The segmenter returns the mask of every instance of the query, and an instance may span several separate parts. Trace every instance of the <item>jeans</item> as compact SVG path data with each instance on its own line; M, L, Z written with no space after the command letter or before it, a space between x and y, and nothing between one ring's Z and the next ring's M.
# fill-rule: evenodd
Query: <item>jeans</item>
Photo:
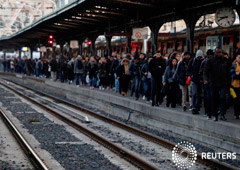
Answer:
M115 83L115 91L119 91L119 80L117 79L117 75L118 74L114 73Z
M163 97L160 92L161 92L162 86L162 81L161 79L157 79L157 80L153 77L152 76L151 83L151 91L152 101L152 105L153 107L156 103L158 106L159 102L161 104L163 101Z
M196 110L199 110L200 108L201 99L202 87L201 83L196 83L192 81L191 83L192 89L192 108Z
M212 107L212 113L216 118L218 115L218 110L220 110L220 115L223 116L225 115L226 111L226 89L224 88L216 87L212 87L211 90L211 99L212 103L211 101Z
M152 99L151 98L151 92L150 94L149 90L151 86L151 79L149 78L145 79L147 80L142 81L143 83L143 95L147 97L148 100Z
M204 102L205 112L209 117L212 116L211 103L211 90L208 84L207 84L205 85L204 86Z
M135 97L138 98L139 98L139 90L140 78L137 76L135 76Z
M94 76L90 78L90 86L94 87L95 85L96 78Z
M180 85L180 88L182 92L182 106L187 106L187 102L188 92L188 86L186 85L182 85L184 86Z
M76 85L80 85L80 82L84 81L83 80L83 73L76 73Z

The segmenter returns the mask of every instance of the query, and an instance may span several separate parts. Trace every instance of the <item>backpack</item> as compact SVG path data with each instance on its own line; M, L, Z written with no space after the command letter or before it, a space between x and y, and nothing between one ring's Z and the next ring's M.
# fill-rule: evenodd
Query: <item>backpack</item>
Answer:
M78 69L82 69L83 68L83 64L81 60L78 60L77 63L77 67Z

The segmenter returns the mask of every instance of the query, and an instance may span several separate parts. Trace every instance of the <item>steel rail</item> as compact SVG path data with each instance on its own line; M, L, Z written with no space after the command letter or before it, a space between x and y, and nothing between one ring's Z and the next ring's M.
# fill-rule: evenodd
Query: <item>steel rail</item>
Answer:
M0 115L3 120L9 129L10 130L17 141L22 148L24 152L25 153L32 164L37 170L50 170L47 167L40 158L23 136L17 128L9 118L5 112L0 107Z
M117 154L124 159L128 161L137 167L144 170L158 170L158 168L152 164L146 161L137 155L136 155L121 147L111 142L103 137L99 135L95 132L81 125L77 122L68 118L68 117L54 110L50 107L44 105L35 99L34 99L11 87L10 87L4 83L0 82L1 85L18 95L25 99L41 108L71 126L82 133L89 137L95 141L100 144Z
M37 90L23 85L12 81L10 80L6 80L24 88L30 90L39 94L43 96L45 96L52 99L53 100L57 101L72 107L76 109L92 116L99 119L104 121L135 134L148 140L155 143L165 147L171 150L175 147L176 144L168 141L150 133L143 131L140 130L136 128L125 124L116 120L99 114L94 112L94 111L84 108L78 105L74 104L70 102L54 96L46 93L42 91ZM212 159L203 159L201 158L201 154L197 153L197 161L203 164L212 166L215 168L227 170L232 170L236 169L237 170L238 169L225 163L220 162Z

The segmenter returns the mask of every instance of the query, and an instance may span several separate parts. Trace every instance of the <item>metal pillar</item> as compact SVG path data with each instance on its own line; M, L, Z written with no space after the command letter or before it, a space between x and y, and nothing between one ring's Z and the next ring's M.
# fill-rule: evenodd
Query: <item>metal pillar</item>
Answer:
M6 50L3 50L3 57L5 61L6 59Z
M19 49L19 58L21 59L22 58L21 54L22 50L21 52L21 46Z
M152 38L151 43L152 52L153 56L157 51L158 47L158 37L159 29L161 28L162 24L157 24L159 25L154 25L150 26L151 32L151 40Z
M190 51L188 52L193 53L194 49L193 50L194 46L194 31L196 23L200 17L201 16L193 16L193 14L187 14L189 15L185 17L187 18L184 18L185 23L187 27L186 36L186 41L187 51Z
M98 36L99 35L94 35L88 38L91 40L90 50L91 56L95 56L96 52L95 46L95 42Z
M30 58L33 59L33 47L29 47L30 51Z
M84 38L80 38L79 42L78 40L79 44L79 55L83 56L82 55L83 51L83 43L86 38L87 37L82 37Z
M131 39L132 37L131 36L127 36L126 46L127 52L127 53L131 53Z
M112 36L105 36L107 48L107 55L108 57L112 55L111 52L112 54L111 43Z

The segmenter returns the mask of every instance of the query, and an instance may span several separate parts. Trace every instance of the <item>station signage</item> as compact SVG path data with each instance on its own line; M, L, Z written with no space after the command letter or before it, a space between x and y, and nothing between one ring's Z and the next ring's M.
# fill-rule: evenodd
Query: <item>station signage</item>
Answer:
M46 52L46 47L44 46L43 45L40 49L41 52Z
M134 39L147 39L149 34L149 30L146 26L145 28L133 28L133 32L132 37Z
M70 48L79 48L78 41L76 40L71 40L70 43Z

